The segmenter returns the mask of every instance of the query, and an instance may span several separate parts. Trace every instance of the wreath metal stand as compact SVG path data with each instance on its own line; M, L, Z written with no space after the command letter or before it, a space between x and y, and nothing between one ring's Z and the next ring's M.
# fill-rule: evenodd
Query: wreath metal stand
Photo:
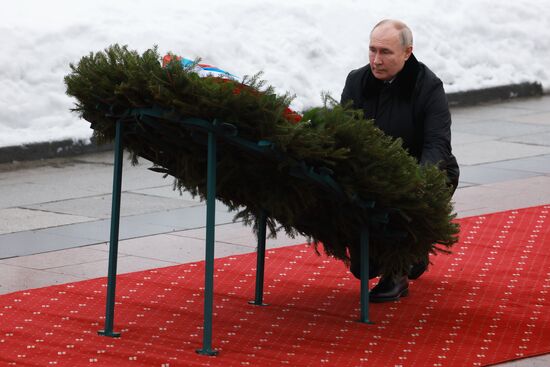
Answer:
M233 125L190 118L182 119L168 111L152 108L127 111L117 118L114 154L114 165L109 254L105 325L103 330L97 331L100 336L119 337L121 333L113 331L119 233L122 169L124 121L137 119L141 124L153 127L156 119L166 119L185 127L205 132L208 136L207 147L207 199L206 230L204 310L203 346L196 353L210 356L217 355L217 351L212 348L212 331L214 272L215 224L216 175L217 151L217 139L222 138L244 149L253 151L276 158L281 156L270 142L264 141L254 143L238 137L237 130ZM369 225L367 222L360 234L361 249L360 322L370 324L369 313L368 275L369 271ZM268 214L265 210L260 210L258 217L257 239L258 237L255 299L249 303L255 305L264 305L263 297L266 235L266 225ZM302 163L293 167L290 174L322 185L337 195L342 195L340 188L325 170L320 169L316 171ZM358 205L368 208L374 208L374 201L363 201L358 199Z

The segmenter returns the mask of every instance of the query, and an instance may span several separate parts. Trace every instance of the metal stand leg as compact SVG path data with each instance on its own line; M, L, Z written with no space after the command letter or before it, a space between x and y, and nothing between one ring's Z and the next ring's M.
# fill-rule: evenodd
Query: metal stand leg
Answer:
M217 355L218 352L212 349L212 324L213 302L214 258L215 222L215 208L216 186L216 140L214 132L208 132L208 150L207 173L207 209L206 232L205 278L204 313L203 348L195 351L200 354L211 356Z
M360 239L360 245L361 267L360 271L361 277L361 307L360 322L364 323L373 324L369 319L369 287L368 289L369 281L369 232L368 227L364 227L361 232Z
M255 295L255 300L248 302L254 305L267 306L263 302L264 271L265 261L266 237L266 230L267 214L265 210L261 210L259 214L258 232L257 235L258 239L257 252L256 282Z
M105 329L98 331L99 335L114 337L119 337L120 333L113 331L113 327L115 300L115 296L117 265L119 230L122 171L122 156L123 152L121 140L122 130L122 122L117 120L116 127L115 147L114 152L114 172L113 179L112 204L110 234L109 260L108 271L108 281L106 307Z

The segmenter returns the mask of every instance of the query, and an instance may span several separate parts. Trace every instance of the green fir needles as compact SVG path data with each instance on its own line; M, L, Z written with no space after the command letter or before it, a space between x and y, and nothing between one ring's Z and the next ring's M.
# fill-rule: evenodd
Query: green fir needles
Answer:
M265 87L258 74L239 83L214 77L200 77L189 68L174 60L163 68L156 47L141 54L115 44L102 52L92 53L82 58L65 79L68 94L77 100L74 111L90 123L98 142L108 142L114 139L116 121L130 112L142 109L153 109L162 113L146 118L124 118L123 144L135 158L142 157L154 162L153 170L175 176L175 188L206 198L206 156L205 133L177 121L186 118L197 118L231 127L238 139L254 144L260 143L267 147L264 153L244 148L242 144L222 138L218 139L217 184L217 198L237 213L236 218L256 227L259 210L267 210L271 236L281 229L292 235L303 234L317 247L321 244L327 254L348 262L347 248L358 245L360 229L367 225L371 228L370 255L380 259L383 273L400 273L429 252L446 251L456 242L459 229L454 217L450 190L446 182L446 175L434 166L420 166L402 147L400 139L391 139L363 117L362 112L338 105L328 95L323 98L323 106L305 111L302 120L297 123L288 118L289 94L278 96L271 87ZM374 208L367 206L374 201Z

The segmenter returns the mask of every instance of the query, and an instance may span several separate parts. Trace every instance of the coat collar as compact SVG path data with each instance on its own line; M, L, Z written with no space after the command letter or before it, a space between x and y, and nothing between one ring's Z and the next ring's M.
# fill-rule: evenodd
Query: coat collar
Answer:
M398 96L405 99L409 99L413 93L420 68L419 62L412 53L409 58L405 63L404 67L397 75L391 84L392 90L395 90ZM366 76L364 83L364 89L366 98L374 97L378 95L384 83L384 82L374 77L369 67L369 71Z

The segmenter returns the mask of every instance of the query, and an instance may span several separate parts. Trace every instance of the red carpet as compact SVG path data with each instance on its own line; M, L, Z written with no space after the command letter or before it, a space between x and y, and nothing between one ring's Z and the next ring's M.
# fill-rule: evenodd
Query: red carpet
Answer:
M461 241L452 255L435 257L430 271L411 285L410 296L395 303L371 304L372 326L356 322L359 312L359 283L349 276L342 263L315 255L313 250L302 245L268 251L266 263L266 307L247 305L254 292L255 254L225 258L216 261L214 335L213 346L221 352L217 357L198 356L193 350L201 347L203 262L123 275L118 278L115 330L123 332L120 340L95 335L103 326L106 279L99 279L8 294L0 297L0 366L155 366L159 367L194 366L483 366L514 359L550 352L550 222L549 205L462 219Z

